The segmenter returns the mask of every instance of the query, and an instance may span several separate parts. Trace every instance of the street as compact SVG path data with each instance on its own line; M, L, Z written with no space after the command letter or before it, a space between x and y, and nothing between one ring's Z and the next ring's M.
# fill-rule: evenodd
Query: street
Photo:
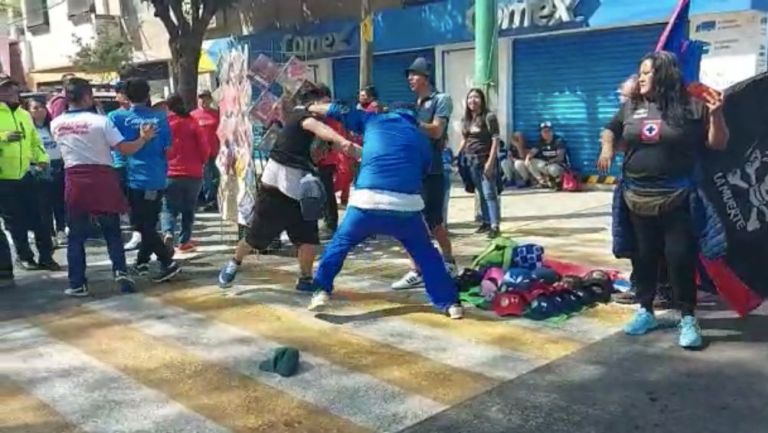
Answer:
M537 322L525 319L503 319L490 312L471 309L463 321L452 321L431 311L421 290L392 292L388 285L406 271L409 262L400 248L384 238L367 242L351 255L337 282L332 309L320 315L305 310L310 296L293 291L297 267L289 249L281 254L248 258L234 288L224 292L216 286L216 273L232 251L236 228L220 222L217 214L199 214L195 237L202 242L198 252L178 256L185 269L175 282L159 286L139 279L140 294L124 296L114 292L104 246L96 241L89 251L90 299L65 299L66 272L21 274L15 287L0 294L0 433L235 432L410 432L508 433L673 432L681 433L768 432L768 305L742 321L709 296L702 297L700 316L708 346L701 352L685 352L677 347L674 314L663 316L670 326L643 338L629 338L619 332L634 308L612 304L599 306L563 322ZM525 190L508 192L502 197L502 230L507 236L544 245L548 257L601 268L628 270L629 262L614 260L610 253L610 192L559 193ZM472 197L456 187L452 195L449 220L459 266L467 266L488 241L474 232ZM301 351L300 372L287 379L259 370L259 363L280 346L293 346ZM63 249L56 258L65 263Z

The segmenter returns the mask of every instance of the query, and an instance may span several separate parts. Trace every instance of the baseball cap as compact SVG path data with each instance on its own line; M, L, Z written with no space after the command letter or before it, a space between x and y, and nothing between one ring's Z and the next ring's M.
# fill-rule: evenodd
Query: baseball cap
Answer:
M552 123L549 121L544 121L539 125L540 129L552 129Z
M500 293L492 300L492 306L495 313L499 316L523 316L528 306L528 303L522 295L518 293L509 292L507 293Z
M259 364L259 369L262 371L276 373L283 377L288 377L293 376L298 370L300 361L300 352L296 348L288 347L281 347L276 350L272 356Z
M431 77L431 64L428 60L423 57L417 57L408 69L406 69L406 76L412 73L414 74L421 75L427 77Z
M561 276L557 272L550 268L546 267L542 267L536 269L532 272L533 278L540 280L548 284L553 284L561 280Z

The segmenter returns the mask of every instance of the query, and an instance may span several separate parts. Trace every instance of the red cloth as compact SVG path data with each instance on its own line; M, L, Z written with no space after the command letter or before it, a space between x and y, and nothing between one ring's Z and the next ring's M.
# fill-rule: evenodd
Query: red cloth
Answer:
M47 109L52 119L56 118L62 114L67 111L68 105L67 100L63 93L53 96L48 103Z
M199 108L191 112L192 117L196 119L198 123L204 132L206 138L210 148L210 158L214 158L218 155L220 147L219 139L217 133L220 121L220 116L217 110Z
M191 117L185 117L170 113L168 117L171 132L172 144L167 154L168 164L168 177L181 177L202 178L204 167L211 155L210 149L207 140L207 136L197 120Z
M324 157L318 161L317 165L321 167L336 166L341 162L340 156L340 152L336 150L332 150ZM333 119L328 118L323 121L327 125L337 133L345 137L348 135L346 131L341 123Z
M120 214L128 212L129 206L120 184L119 176L115 169L109 166L85 164L75 166L65 169L65 199L68 215L79 215Z

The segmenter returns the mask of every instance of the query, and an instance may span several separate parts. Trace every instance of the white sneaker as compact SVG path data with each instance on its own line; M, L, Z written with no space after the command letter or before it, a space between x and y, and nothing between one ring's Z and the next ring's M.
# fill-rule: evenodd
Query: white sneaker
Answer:
M63 246L67 244L68 238L68 234L64 231L59 231L56 236L57 243L59 246Z
M394 290L404 290L416 288L423 287L424 283L422 275L415 271L411 270L401 279L392 284L391 287Z
M308 309L310 311L320 311L327 307L330 301L330 296L326 291L322 290L317 290L314 294L310 302Z
M458 320L463 319L464 315L464 310L462 306L458 304L456 304L449 307L448 312L448 316L453 320Z
M450 263L446 262L445 265L446 269L452 279L458 277L458 268L456 264L454 263Z
M141 242L142 238L140 233L138 232L133 232L131 240L125 245L124 249L127 251L138 249L139 245Z

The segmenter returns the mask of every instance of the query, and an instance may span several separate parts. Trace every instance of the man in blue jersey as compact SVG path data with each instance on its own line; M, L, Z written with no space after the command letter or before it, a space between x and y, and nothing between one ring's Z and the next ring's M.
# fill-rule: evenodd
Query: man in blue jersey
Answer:
M127 173L128 197L131 208L131 220L135 227L141 234L142 239L134 271L140 275L147 275L149 271L149 263L154 253L161 265L161 273L152 279L156 282L165 282L176 276L182 270L173 259L173 251L166 246L156 229L161 209L161 202L167 181L167 162L166 153L171 144L170 126L165 112L148 107L150 88L148 82L142 79L129 79L125 85L125 93L131 104L131 108L117 110L110 113L109 117L120 132L128 140L137 139L142 125L154 125L157 134L140 150L127 158Z
M437 309L455 319L463 318L463 310L458 300L457 287L449 275L440 254L431 241L428 227L423 216L424 202L421 194L424 176L430 171L433 156L431 144L425 135L420 131L415 107L402 106L387 113L378 114L348 109L337 104L319 104L308 107L310 112L329 117L342 122L347 129L363 135L361 163L354 191L350 198L348 208L341 224L331 242L326 248L314 278L315 291L309 310L319 310L328 304L333 288L333 281L342 268L344 260L351 249L372 235L385 235L393 237L402 243L422 272L428 296Z

